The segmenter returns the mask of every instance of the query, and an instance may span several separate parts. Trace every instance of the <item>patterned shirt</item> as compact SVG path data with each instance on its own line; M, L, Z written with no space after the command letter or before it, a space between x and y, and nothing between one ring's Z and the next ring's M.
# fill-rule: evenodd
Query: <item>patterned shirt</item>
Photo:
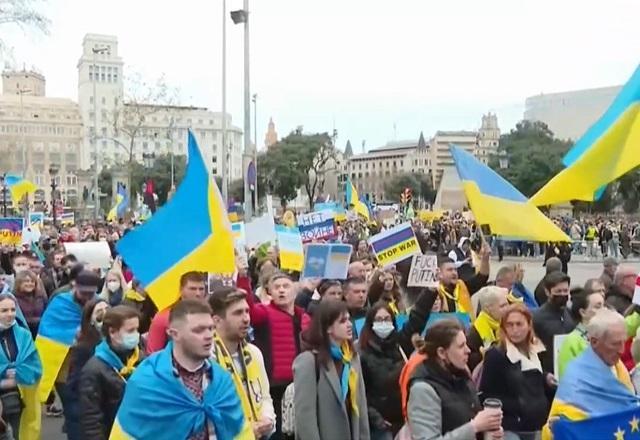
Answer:
M184 386L195 396L197 400L202 401L205 387L208 382L205 378L207 371L207 364L203 362L203 364L194 371L190 371L179 364L172 355L172 360L175 374L180 378ZM189 440L210 440L210 439L206 422L204 428L199 432L189 437Z

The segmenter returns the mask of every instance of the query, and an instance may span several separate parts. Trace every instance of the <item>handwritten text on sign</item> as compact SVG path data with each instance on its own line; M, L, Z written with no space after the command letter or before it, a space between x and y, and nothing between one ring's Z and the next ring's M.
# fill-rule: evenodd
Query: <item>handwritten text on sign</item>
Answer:
M438 286L437 265L437 255L414 255L413 257L408 279L407 286L412 287L430 287L434 288Z
M337 234L334 217L336 213L326 210L324 211L316 212L307 214L299 215L297 219L299 230L304 244L315 240L334 238Z

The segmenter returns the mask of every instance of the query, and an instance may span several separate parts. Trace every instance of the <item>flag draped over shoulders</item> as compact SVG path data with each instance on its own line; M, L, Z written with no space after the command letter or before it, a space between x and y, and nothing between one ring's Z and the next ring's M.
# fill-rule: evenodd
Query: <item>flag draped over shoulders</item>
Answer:
M173 343L169 343L165 349L154 354L141 363L130 378L110 436L110 440L151 440L168 439L183 440L202 430L207 422L213 424L217 440L248 440L253 437L252 431L240 436L244 423L243 409L230 374L214 362L207 361L208 378L208 387L204 390L203 401L198 401L174 373L172 358Z
M82 309L80 305L75 302L71 292L64 292L54 297L48 305L41 319L39 330L35 343L38 352L43 366L42 378L39 389L41 402L46 401L61 367L74 341L81 322Z
M5 373L7 369L16 369L16 381L18 385L24 406L21 416L19 438L25 440L36 440L40 438L40 427L41 423L40 410L40 403L37 396L38 383L42 374L42 365L34 344L30 331L18 325L14 325L12 329L16 344L17 349L17 353L15 361L10 361L7 356L4 350L0 350L0 377L4 377Z

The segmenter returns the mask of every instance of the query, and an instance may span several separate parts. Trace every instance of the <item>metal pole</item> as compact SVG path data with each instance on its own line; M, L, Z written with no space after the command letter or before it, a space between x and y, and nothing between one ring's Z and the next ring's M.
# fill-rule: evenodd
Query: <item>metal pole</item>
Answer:
M52 192L52 216L54 228L57 228L57 213L56 192L56 188L55 177L52 176L51 186Z
M22 175L26 180L28 167L27 158L27 154L26 135L25 133L26 129L24 117L23 96L24 93L30 92L30 89L19 89L20 101L20 117L21 121L20 128L21 134L22 152L23 170ZM26 224L28 224L29 214L29 204L28 193L23 197L24 207L24 216L26 220Z
M222 137L221 154L219 155L215 152L218 158L222 157L221 164L217 162L220 167L220 172L222 176L222 196L226 207L228 199L227 170L227 135L226 102L226 18L226 0L222 0L222 7L223 8L222 15Z
M255 172L256 172L254 188L254 213L257 217L258 211L258 189L257 166L257 149L258 151L257 142L257 101L258 95L254 93L253 97L254 105L254 149L253 160Z
M96 89L97 78L99 74L96 63L97 59L96 55L101 49L93 48L93 91L94 115L93 122L94 128L93 139L95 159L94 163L95 167L94 178L94 219L98 220L100 205L99 172L99 160L98 156L97 133L98 126L97 125L97 115L98 111L97 98L97 87Z
M244 30L244 139L243 170L245 210L245 219L250 219L252 215L251 193L248 180L248 167L251 161L252 156L251 149L251 137L250 98L250 67L249 26L249 0L243 0L243 8L245 13Z

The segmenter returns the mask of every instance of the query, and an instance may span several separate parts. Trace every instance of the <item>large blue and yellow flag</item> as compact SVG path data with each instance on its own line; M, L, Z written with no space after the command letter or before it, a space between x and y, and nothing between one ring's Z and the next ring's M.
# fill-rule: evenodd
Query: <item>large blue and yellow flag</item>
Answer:
M350 180L346 180L345 185L346 203L347 207L353 206L356 213L364 217L368 222L370 219L369 213L370 215L369 209L366 204L361 201L359 197L356 189Z
M621 361L613 369L604 363L590 347L568 365L567 369L561 380L550 410L550 420L559 417L566 421L562 423L554 422L551 426L555 439L570 438L574 437L556 437L559 427L562 432L569 432L573 429L564 429L571 426L569 422L576 422L609 415L613 413L640 408L640 400L635 394L629 375ZM551 439L548 427L543 430L543 439ZM581 438L611 438L613 433L609 433L605 436L589 436Z
M202 401L196 399L175 374L172 359L173 344L170 342L165 349L152 355L141 363L129 379L109 439L113 440L178 439L186 439L202 431L209 422L214 426L216 438L220 440L247 440L255 438L252 431L243 430L245 420L242 406L230 374L215 362L207 361L208 373L212 379L204 393Z
M571 421L562 417L553 425L553 430L554 440L585 440L592 439L631 440L640 438L640 408L629 410L591 418L580 421Z
M109 212L107 216L107 221L113 221L124 216L129 205L129 198L128 193L122 183L118 183L115 204Z
M622 89L609 108L597 122L587 130L562 160L566 168L555 176L530 199L538 206L547 205L574 200L594 201L600 189L640 165L640 65Z
M193 134L188 132L188 163L185 176L170 201L157 211L149 220L126 235L117 243L116 248L118 252L148 293L160 311L169 307L179 298L179 279L185 272L198 271L213 273L233 273L235 269L233 234L226 210L219 191L206 167Z
M16 369L16 379L23 403L23 410L20 419L19 438L29 440L39 440L41 427L41 406L38 397L38 383L42 374L42 365L34 344L30 331L18 325L14 325L11 330L18 350L15 361L9 361L4 350L0 350L0 377L4 377L6 369Z
M73 344L81 323L82 307L75 301L71 292L65 292L57 295L50 302L45 310L40 322L38 334L35 341L35 345L42 361L43 370L39 388L40 401L44 403L47 399L70 348Z
M489 225L493 234L504 237L538 241L570 241L569 237L514 187L503 178L460 147L450 145L451 151L467 199L478 225Z
M11 194L12 199L15 204L19 203L24 196L35 192L39 188L34 183L22 177L14 175L5 175L5 184L8 188Z

